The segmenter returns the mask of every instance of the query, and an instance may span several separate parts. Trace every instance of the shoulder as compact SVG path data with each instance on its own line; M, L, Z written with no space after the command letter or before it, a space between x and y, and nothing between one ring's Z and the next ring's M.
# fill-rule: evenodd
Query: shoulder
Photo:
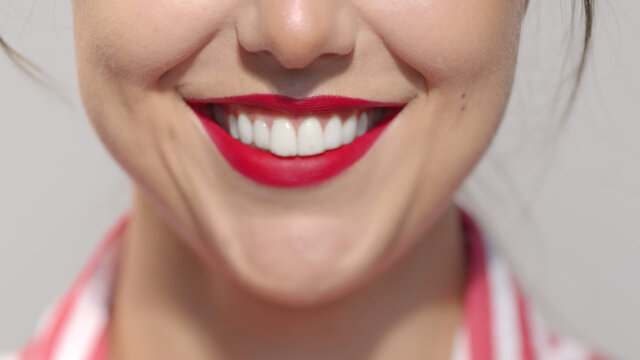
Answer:
M589 360L606 359L598 355L587 346L571 337L552 330L539 307L526 294L498 246L487 240L480 228L469 214L461 210L467 250L467 288L465 297L466 341L469 352L474 355L466 358L475 358L503 360Z
M19 352L4 354L0 352L0 360L39 360L58 359L62 360L103 358L110 313L112 293L117 267L121 236L129 222L130 214L127 212L119 217L116 223L112 226L93 252L67 290L60 296L45 310L26 345Z
M559 360L604 360L608 358L599 355L585 343L570 335L553 329L547 320L546 314L529 298L521 287L516 277L511 273L510 268L502 257L499 250L490 244L486 244L489 285L493 299L492 303L495 314L496 328L500 328L507 318L512 317L516 324L516 330L520 336L515 341L520 343L524 359Z
M529 312L529 316L531 327L531 338L539 355L538 358L543 359L556 360L604 360L609 358L600 355L593 349L584 342L568 334L552 329L543 316L533 305Z

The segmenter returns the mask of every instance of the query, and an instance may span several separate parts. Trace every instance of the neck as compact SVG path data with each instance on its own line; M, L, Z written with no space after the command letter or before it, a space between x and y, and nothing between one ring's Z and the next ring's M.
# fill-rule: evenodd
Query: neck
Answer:
M457 211L452 204L417 244L384 273L351 293L329 303L305 308L288 308L257 298L219 271L212 271L157 212L144 196L136 192L131 221L124 235L121 261L116 286L110 334L111 359L168 358L211 359L384 359L411 358L449 359L455 332L460 322L464 287L464 261L463 236Z

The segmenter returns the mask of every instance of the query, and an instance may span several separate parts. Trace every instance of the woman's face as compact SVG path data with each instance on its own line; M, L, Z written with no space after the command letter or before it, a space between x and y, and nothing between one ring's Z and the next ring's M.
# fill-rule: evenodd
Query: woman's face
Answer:
M520 26L525 8L523 0L117 0L103 1L73 0L81 93L90 118L104 144L163 216L204 260L222 265L235 279L262 296L284 303L315 303L343 293L425 238L426 231L437 222L463 179L467 176L494 136L509 97L516 60ZM348 144L354 128L363 131L350 116L376 122L375 112L390 112L389 103L402 108L386 125L370 146ZM300 99L318 99L322 111L306 106L286 107L244 96L222 106L219 99L257 94L275 94ZM306 155L323 150L328 150L316 157L332 164L315 169ZM384 105L341 100L337 109L324 95L379 102ZM287 171L288 157L297 151L302 161ZM339 158L350 158L348 145L364 154L342 163ZM234 159L255 165L260 169L245 171ZM210 119L215 118L228 133L243 137L236 141ZM308 176L316 170L321 174L321 180L309 181ZM326 171L342 166L343 170L327 175ZM333 119L333 135L326 135ZM254 145L242 145L252 137ZM202 106L195 102L216 103Z

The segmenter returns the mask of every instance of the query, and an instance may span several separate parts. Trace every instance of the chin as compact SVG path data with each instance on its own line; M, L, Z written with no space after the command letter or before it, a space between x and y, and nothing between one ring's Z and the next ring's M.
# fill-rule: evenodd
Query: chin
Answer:
M300 307L317 305L331 301L343 296L371 275L380 257L381 242L343 220L330 221L331 219L300 216L296 218L280 219L259 219L241 226L244 231L237 233L228 241L230 252L223 255L235 278L254 294L269 301L283 305Z

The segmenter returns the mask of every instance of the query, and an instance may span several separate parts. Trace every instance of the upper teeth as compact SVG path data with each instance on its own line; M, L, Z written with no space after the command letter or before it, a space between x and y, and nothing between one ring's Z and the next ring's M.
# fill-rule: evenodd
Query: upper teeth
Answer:
M320 154L327 150L331 150L350 143L357 137L363 135L380 121L382 114L378 108L365 111L354 111L350 114L315 115L296 117L290 117L285 114L271 114L262 115L254 111L244 111L240 108L232 110L214 104L212 115L217 122L233 137L244 143L260 149L267 150L276 155L285 157L290 156L307 156Z

